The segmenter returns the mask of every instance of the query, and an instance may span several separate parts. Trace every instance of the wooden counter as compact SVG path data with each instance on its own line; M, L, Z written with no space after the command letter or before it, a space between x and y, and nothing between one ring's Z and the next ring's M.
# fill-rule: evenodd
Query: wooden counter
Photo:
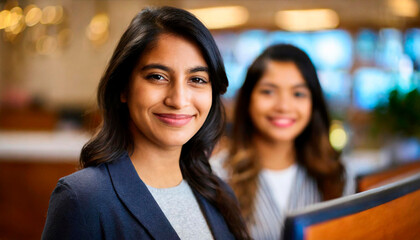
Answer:
M88 139L89 136L80 132L3 132L0 132L0 239L40 239L45 222L50 196L58 181L62 177L72 173L78 169L78 160L81 148Z

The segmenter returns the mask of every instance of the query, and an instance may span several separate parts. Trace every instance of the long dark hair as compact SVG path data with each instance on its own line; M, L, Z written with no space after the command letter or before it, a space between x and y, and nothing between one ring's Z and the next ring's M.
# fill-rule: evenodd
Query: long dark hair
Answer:
M257 187L257 178L261 167L256 157L256 153L252 146L252 138L256 130L249 113L250 100L252 92L257 83L261 78L265 70L268 61L292 62L296 65L303 76L312 95L312 111L310 121L301 134L295 139L294 144L296 150L297 160L317 182L319 190L322 195L324 200L335 198L342 195L344 182L342 177L344 169L342 164L338 161L339 157L339 153L334 150L328 140L330 121L320 83L315 68L307 54L298 48L287 44L278 44L267 48L251 65L248 70L245 81L238 94L234 115L232 139L228 162L225 163L232 173L231 184L239 200L243 215L248 218L252 217L253 205L255 195Z
M220 137L224 128L225 114L220 97L226 90L228 83L222 59L212 36L208 30L197 18L187 11L171 7L163 7L159 8L146 8L136 15L121 38L117 46L106 70L99 84L97 98L103 121L98 132L82 149L80 163L82 167L95 166L105 162L113 161L126 152L132 153L133 149L133 140L128 128L129 116L127 105L120 102L120 96L128 87L130 76L136 64L144 51L152 47L156 43L159 36L164 33L168 33L183 37L192 41L199 47L209 69L209 74L211 81L213 102L206 120L200 130L182 147L180 159L180 166L183 176L188 182L192 188L203 196L211 203L218 208L233 234L240 239L248 239L248 234L237 204L232 195L227 193L219 179L212 173L208 160L210 154L215 144Z

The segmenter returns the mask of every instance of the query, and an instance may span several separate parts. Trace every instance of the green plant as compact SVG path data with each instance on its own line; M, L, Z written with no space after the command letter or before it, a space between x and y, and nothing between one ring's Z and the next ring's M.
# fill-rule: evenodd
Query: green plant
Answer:
M389 102L378 106L374 109L374 133L387 133L389 134L407 137L420 137L420 94L419 89L415 89L407 93L402 93L397 89L391 91L388 98Z

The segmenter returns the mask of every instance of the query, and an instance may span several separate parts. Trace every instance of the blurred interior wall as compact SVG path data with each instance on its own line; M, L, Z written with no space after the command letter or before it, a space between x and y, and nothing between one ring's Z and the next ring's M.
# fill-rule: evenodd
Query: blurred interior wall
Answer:
M86 29L93 16L97 13L104 10L104 7L98 7L97 1L68 1L32 1L41 8L51 4L61 3L66 12L66 23L71 32L69 42L65 47L57 49L48 55L38 54L28 43L35 29L26 28L20 39L12 43L0 40L0 93L11 88L22 89L49 107L54 107L64 105L91 106L96 104L96 87L102 75L116 45L118 40L134 15L147 4L147 1L106 1L106 11L110 20L108 40L102 46L94 46L86 36ZM55 29L47 29L47 34L54 34Z

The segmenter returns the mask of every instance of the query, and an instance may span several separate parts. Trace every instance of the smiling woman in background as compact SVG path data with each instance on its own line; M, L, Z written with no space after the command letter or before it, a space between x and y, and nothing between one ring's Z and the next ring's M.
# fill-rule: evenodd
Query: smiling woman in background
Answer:
M213 169L230 183L239 200L241 209L253 238L258 239L281 239L284 218L287 213L321 201L336 198L354 191L354 181L347 175L343 166L339 161L339 154L331 146L328 139L330 122L319 81L314 67L308 56L301 50L291 45L275 45L265 50L254 62L248 70L244 84L239 91L234 114L233 131L228 156L223 158L223 151L212 160Z
M224 112L219 95L226 91L228 83L220 54L210 33L199 20L185 10L168 7L143 10L135 17L121 38L99 85L98 94L99 107L102 112L103 122L98 132L82 149L80 162L83 169L73 174L60 179L51 197L47 218L42 239L239 239L248 239L248 234L233 195L225 184L211 172L208 157L224 128Z

